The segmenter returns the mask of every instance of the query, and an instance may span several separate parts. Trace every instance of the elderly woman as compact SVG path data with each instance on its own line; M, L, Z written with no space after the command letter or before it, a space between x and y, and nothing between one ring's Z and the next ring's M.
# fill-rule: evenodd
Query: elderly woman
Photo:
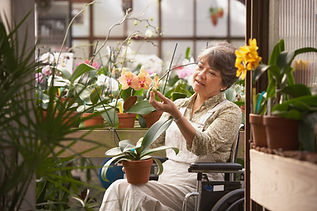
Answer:
M168 160L163 164L164 170L158 181L151 181L142 185L134 185L128 184L126 180L118 180L109 187L106 192L100 210L114 211L119 210L165 211L170 210L181 210L184 197L187 193L194 191L196 187L196 174L188 173L188 168L190 163L199 161L220 162L228 162L233 141L238 131L239 126L241 122L241 112L238 106L231 102L226 100L223 92L227 89L236 81L235 56L235 49L228 43L222 43L204 50L198 57L198 66L193 76L193 88L195 93L192 97L185 99L180 99L173 102L165 97L160 92L151 92L150 102L156 110L161 110L165 112L161 118L174 117L174 121L167 130L164 136L158 139L155 144L163 144L176 147L180 150L177 155L172 151L167 151ZM222 174L210 174L208 179L215 180L223 180ZM161 103L155 100L155 93L161 99ZM194 206L192 202L189 206Z

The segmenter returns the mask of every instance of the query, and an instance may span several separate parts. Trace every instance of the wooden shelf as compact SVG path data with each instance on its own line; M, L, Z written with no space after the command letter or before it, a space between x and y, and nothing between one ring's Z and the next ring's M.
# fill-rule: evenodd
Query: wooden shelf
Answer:
M293 210L303 210L307 211L312 210L317 210L317 165L312 163L265 153L254 150L250 150L250 198L262 206L270 210L286 211Z
M113 131L102 129L97 130L92 130L89 134L85 136L85 139L94 141L103 145L91 151L83 153L83 157L105 157L104 155L107 150L115 146L118 141ZM118 134L121 140L128 139L135 143L143 136L144 136L148 129L142 128L134 128L132 129L117 129ZM86 142L82 141L79 141L70 147L72 151L66 151L59 157L63 157L71 155L75 152L80 153L78 152L83 152L96 146L95 143ZM71 136L71 138L77 138L82 136L88 132L88 130L80 130ZM62 142L65 146L72 142L70 141Z

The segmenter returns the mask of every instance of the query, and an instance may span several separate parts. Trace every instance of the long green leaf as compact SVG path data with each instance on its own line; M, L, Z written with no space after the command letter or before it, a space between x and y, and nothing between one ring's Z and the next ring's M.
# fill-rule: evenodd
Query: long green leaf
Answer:
M145 150L141 153L141 157L151 154L155 152L163 151L167 149L171 149L174 150L174 151L177 155L179 151L179 149L175 147L165 146L162 146L158 147L150 149Z
M166 120L161 120L157 121L154 125L152 125L145 135L142 141L142 147L143 149L147 149L162 133L166 131L166 129L170 126L173 121L173 118L171 117Z
M71 77L71 81L70 79L71 83L72 83L79 77L83 75L83 74L95 69L94 67L85 63L83 63L78 66L77 67L74 71L74 72Z
M147 114L155 110L155 108L150 104L148 100L145 100L138 102L134 105L128 110L127 109L127 113L133 113L140 114L142 115Z

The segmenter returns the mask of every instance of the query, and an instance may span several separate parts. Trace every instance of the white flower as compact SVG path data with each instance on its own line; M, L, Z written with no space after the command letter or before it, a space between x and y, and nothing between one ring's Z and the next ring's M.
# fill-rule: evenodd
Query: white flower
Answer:
M150 38L154 36L154 32L150 29L147 29L145 32L145 37L146 37Z
M55 76L54 78L54 82L53 86L58 87L64 87L70 84L70 81L59 76ZM52 80L52 76L53 75L49 76L48 81L48 86L51 86Z
M111 91L117 91L119 89L119 85L117 81L113 78L111 78L102 74L100 76L99 74L96 82L96 84L99 86L104 86Z

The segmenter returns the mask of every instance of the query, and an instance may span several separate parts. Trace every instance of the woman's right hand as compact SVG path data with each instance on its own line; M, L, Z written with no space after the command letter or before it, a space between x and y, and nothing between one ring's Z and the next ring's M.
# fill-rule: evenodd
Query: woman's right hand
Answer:
M171 100L167 98L161 93L157 91L151 91L150 95L150 99L149 101L152 106L157 110L163 111L168 113L176 119L178 119L182 116L181 112L177 109L176 105ZM161 102L157 101L155 98L155 94L163 101Z

